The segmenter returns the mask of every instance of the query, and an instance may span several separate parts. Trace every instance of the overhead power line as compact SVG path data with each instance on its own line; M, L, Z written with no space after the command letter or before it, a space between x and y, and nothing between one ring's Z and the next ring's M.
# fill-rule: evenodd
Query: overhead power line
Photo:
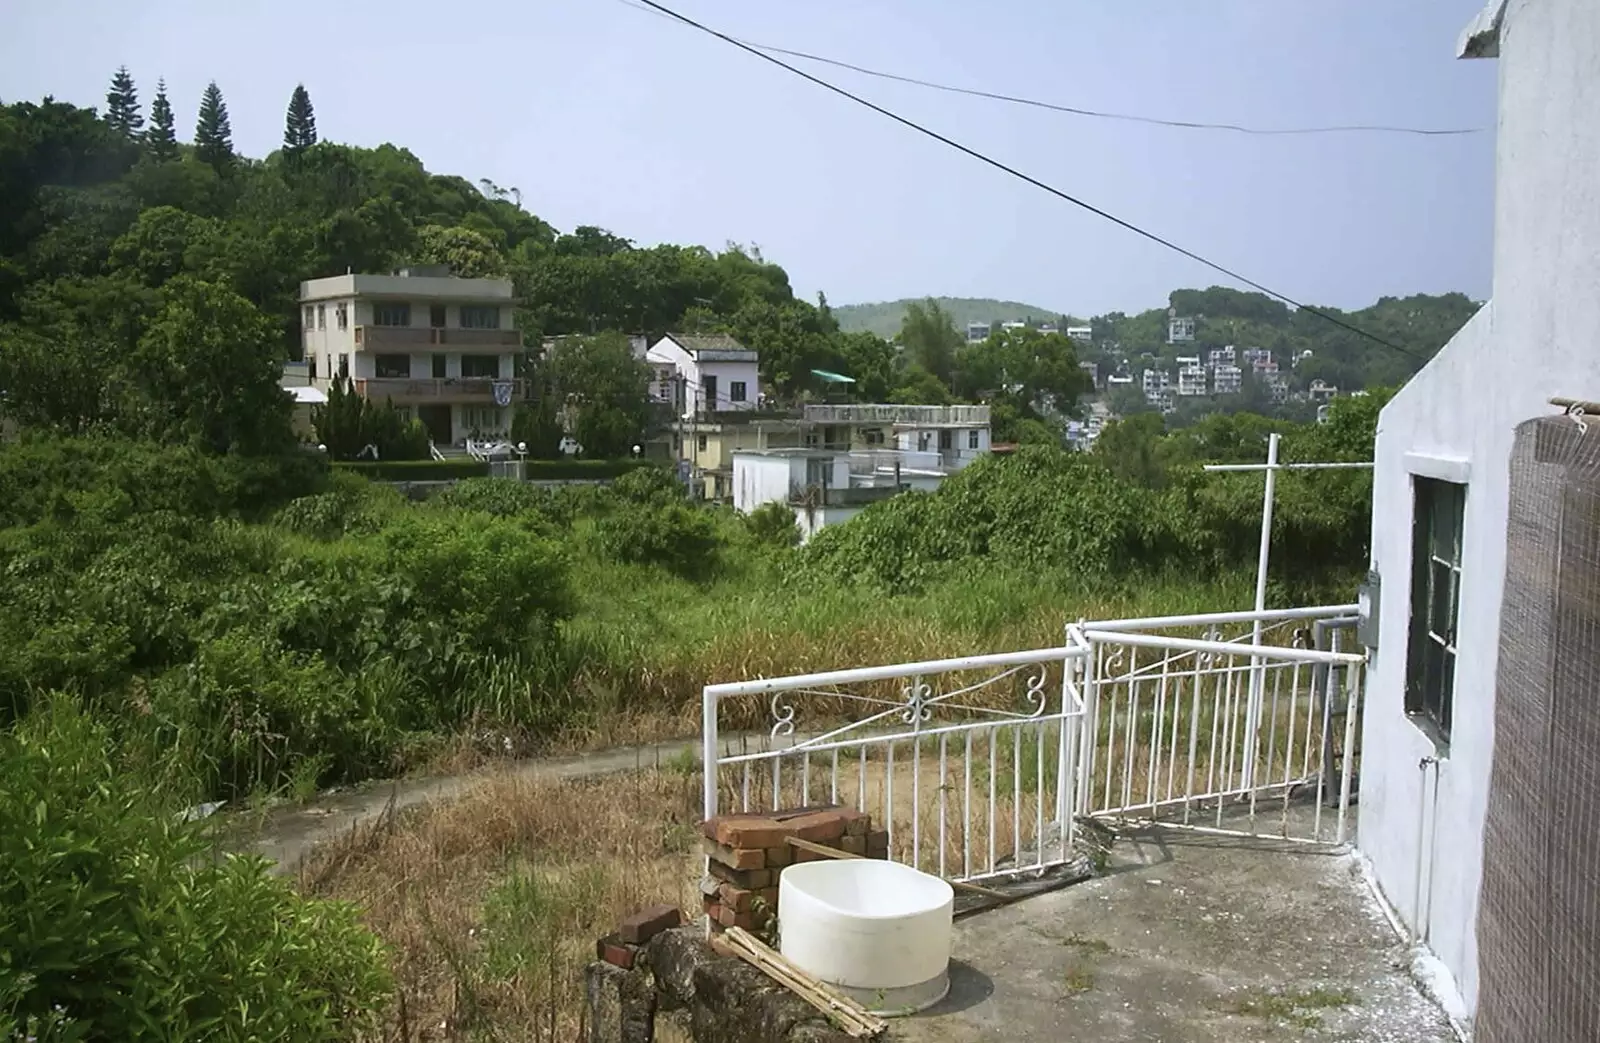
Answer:
M792 65L751 45L705 25L652 0L622 0L633 6L641 4L684 24L719 39L873 111L1039 189L1254 289L1375 343L1425 363L1429 360L1422 354L1378 336L1325 311L1306 304L1130 222L912 120Z
M1091 118L1184 129L1213 130L1260 136L1294 136L1363 133L1379 133L1435 137L1463 136L1484 133L1483 128L1426 128L1380 124L1331 125L1282 128L1259 127L1223 122L1191 121L1090 109L973 88L951 85L884 71L808 52L727 36L728 40L759 51L783 55L837 67L865 75L930 89ZM665 17L674 17L636 0L618 0L628 6Z

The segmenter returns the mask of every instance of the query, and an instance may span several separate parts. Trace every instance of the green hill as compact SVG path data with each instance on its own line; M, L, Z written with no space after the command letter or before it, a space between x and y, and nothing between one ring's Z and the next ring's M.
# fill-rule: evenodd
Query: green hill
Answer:
M1007 321L1056 322L1064 314L1061 310L1018 302L986 299L936 297L936 301L951 317L958 330L964 331L969 322L983 322L998 323ZM920 298L896 301L835 306L832 310L842 329L847 332L869 331L887 338L899 332L907 305Z

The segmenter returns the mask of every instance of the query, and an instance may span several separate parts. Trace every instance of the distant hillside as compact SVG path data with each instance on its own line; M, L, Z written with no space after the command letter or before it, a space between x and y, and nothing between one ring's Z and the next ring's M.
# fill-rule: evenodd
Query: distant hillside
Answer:
M984 322L997 323L1014 320L1057 321L1064 313L1058 309L1010 301L982 299L937 297L936 301L952 318L957 329L964 331L969 322ZM836 306L832 309L842 329L848 332L866 330L888 338L899 332L906 306L918 298L884 302Z

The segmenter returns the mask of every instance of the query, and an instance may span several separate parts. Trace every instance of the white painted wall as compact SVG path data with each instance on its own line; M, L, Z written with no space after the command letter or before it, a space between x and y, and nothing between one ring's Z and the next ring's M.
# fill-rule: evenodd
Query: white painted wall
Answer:
M866 506L831 506L816 508L796 508L796 520L801 532L801 544L808 542L816 533L829 526L841 524L859 515Z
M695 411L718 410L756 410L760 392L758 362L701 362L670 337L664 337L648 350L646 360L653 363L673 365L686 384L686 409ZM703 390L704 376L715 376L717 380L717 402L706 402ZM744 402L730 401L730 386L733 381L743 381L747 387Z
M733 456L733 501L735 509L747 514L766 503L788 501L792 484L803 484L805 471L805 457L774 456L757 453L735 452ZM793 477L798 466L799 478Z
M1600 180L1600 5L1591 0L1510 0L1501 31L1493 299L1384 410L1380 417L1375 469L1372 556L1383 581L1378 644L1369 675L1363 742L1359 839L1387 899L1451 972L1470 1012L1477 1007L1476 929L1483 826L1492 756L1494 692L1505 556L1509 454L1516 423L1551 412L1550 396L1600 400ZM1452 743L1435 776L1417 766L1435 747L1403 715L1409 604L1412 473L1462 471L1468 474Z

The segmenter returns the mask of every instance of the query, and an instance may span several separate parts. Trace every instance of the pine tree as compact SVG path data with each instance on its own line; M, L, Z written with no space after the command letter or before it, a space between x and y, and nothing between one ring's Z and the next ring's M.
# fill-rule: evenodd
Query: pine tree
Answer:
M217 84L212 80L204 91L198 117L195 138L196 158L211 166L220 174L226 174L231 168L235 159L231 139L231 131L225 102Z
M150 157L160 161L173 160L179 156L174 126L174 114L166 94L164 80L159 80L157 91L151 106L150 129L144 134L144 142Z
M106 97L107 105L105 120L111 127L130 139L138 139L144 122L139 110L135 83L125 65L118 69L111 82L111 86Z
M302 84L295 88L288 106L283 144L283 150L287 156L295 157L317 143L317 136L314 112L309 94Z

